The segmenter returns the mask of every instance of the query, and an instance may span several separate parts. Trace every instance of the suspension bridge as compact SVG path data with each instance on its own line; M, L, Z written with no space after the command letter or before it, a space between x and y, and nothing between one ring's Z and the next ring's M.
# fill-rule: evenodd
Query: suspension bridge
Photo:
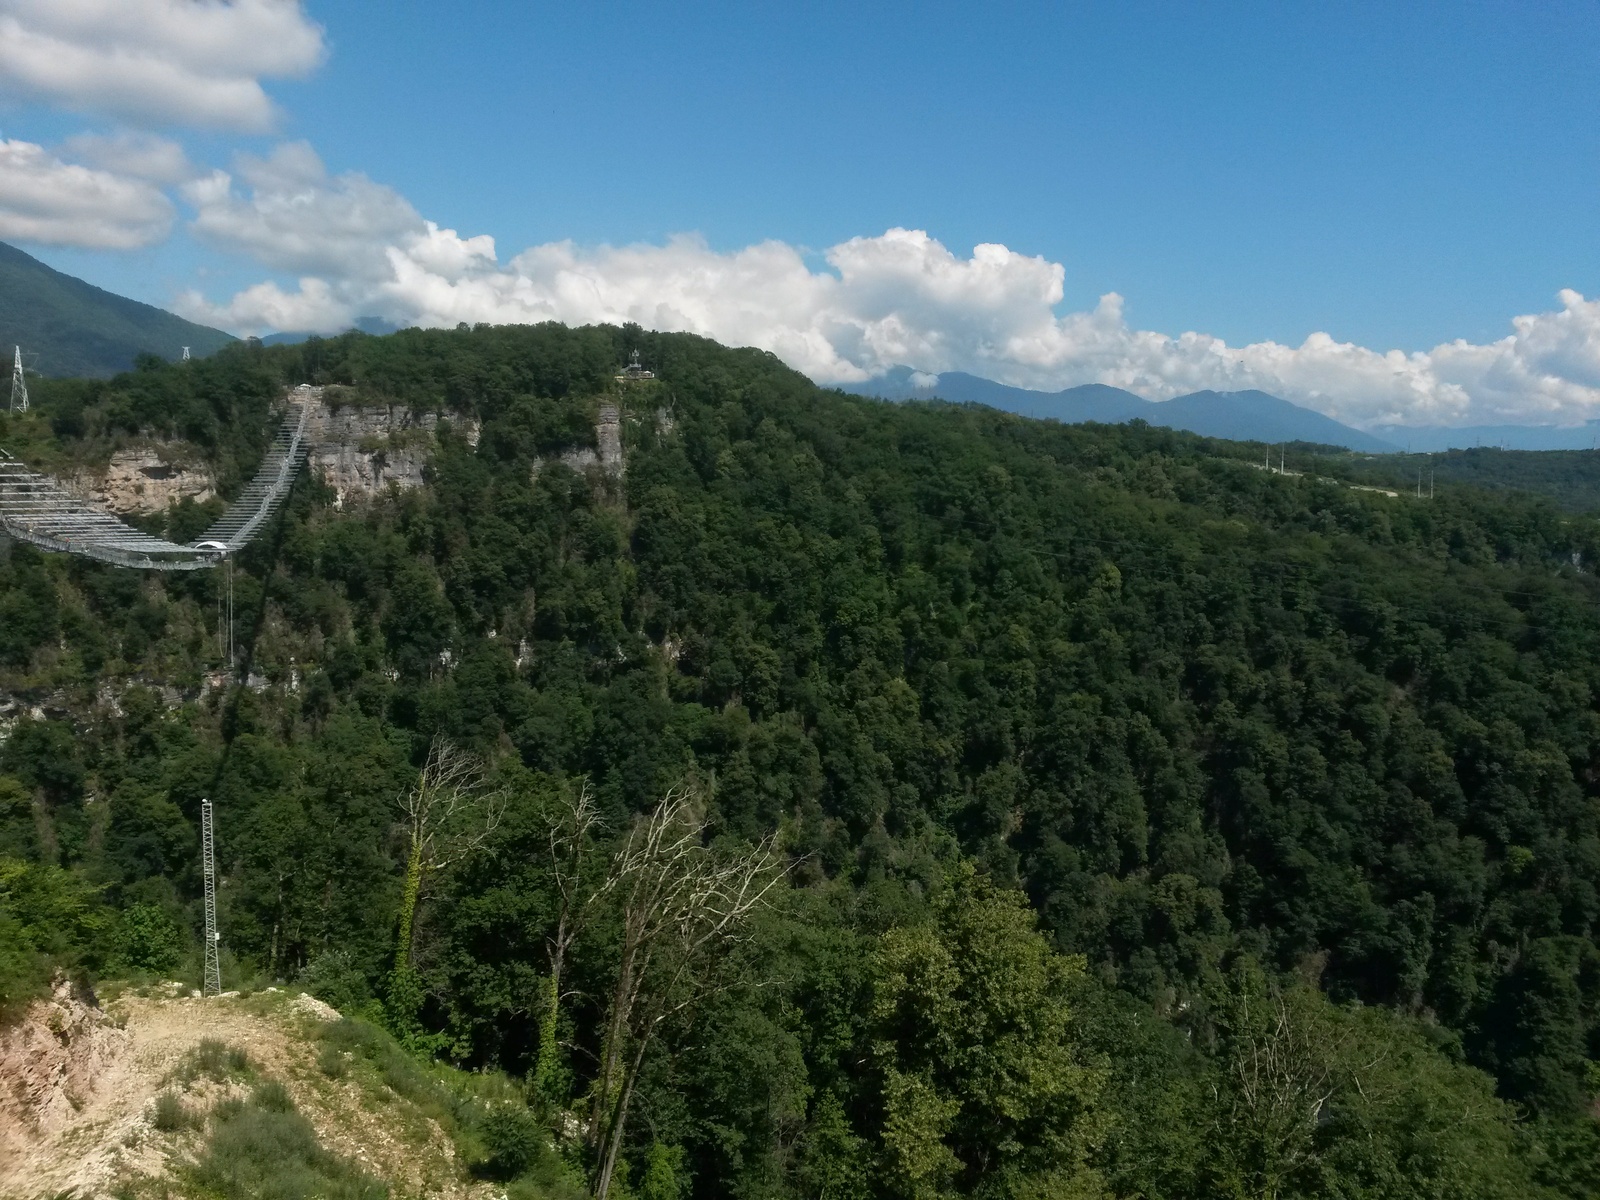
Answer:
M314 398L292 398L290 408L254 477L218 520L193 543L179 544L144 533L75 495L49 476L35 473L0 448L0 532L49 551L75 554L115 565L149 570L184 571L214 567L250 542L281 507L305 458Z

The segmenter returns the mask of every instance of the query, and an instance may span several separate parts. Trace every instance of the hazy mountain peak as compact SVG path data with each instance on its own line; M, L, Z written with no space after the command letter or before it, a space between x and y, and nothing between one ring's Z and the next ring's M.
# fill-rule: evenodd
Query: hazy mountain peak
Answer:
M932 387L916 387L911 367L897 367L873 379L844 390L894 400L937 398L960 403L978 403L1020 414L1072 423L1091 421L1117 423L1139 418L1153 425L1187 430L1204 436L1247 441L1304 441L1378 453L1396 451L1396 445L1262 391L1252 389L1238 392L1201 391L1154 403L1123 389L1095 382L1050 393L1014 387L962 372L943 372Z

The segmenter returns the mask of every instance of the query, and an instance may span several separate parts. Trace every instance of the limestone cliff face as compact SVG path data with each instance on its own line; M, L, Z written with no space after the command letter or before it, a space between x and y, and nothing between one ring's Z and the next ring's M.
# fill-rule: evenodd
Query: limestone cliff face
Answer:
M415 413L408 406L328 406L322 399L322 389L303 388L297 399L312 406L307 453L309 468L334 490L336 508L358 499L386 494L390 487L407 490L423 487L425 466L434 452L441 413ZM145 446L116 451L105 473L82 473L67 481L69 487L95 504L121 514L158 513L188 497L200 503L215 497L215 481L208 470L165 458L183 447ZM614 403L601 405L595 429L596 447L574 447L560 454L560 461L579 473L596 472L603 483L620 482L625 470L620 411ZM478 421L454 415L448 420L475 447L481 430ZM671 417L658 412L657 424L671 430Z
M199 466L188 466L165 460L155 448L141 447L116 451L103 474L81 473L67 482L69 487L90 501L117 513L158 513L186 498L202 502L215 496L215 482L208 470Z
M319 403L312 417L312 443L307 454L310 466L336 494L336 508L353 499L384 494L391 485L403 491L423 486L423 470L433 451L440 413L417 414L407 407L342 407L332 410ZM480 426L474 421L453 417L455 427L463 431L469 444L476 444Z
M607 404L600 407L596 428L599 462L602 469L611 477L621 477L625 467L623 456L619 407Z
M611 480L621 479L625 469L621 434L620 411L616 405L606 404L600 407L595 428L598 450L587 447L577 447L566 450L560 456L560 461L575 471L583 474L594 468ZM535 473L539 470L536 462Z

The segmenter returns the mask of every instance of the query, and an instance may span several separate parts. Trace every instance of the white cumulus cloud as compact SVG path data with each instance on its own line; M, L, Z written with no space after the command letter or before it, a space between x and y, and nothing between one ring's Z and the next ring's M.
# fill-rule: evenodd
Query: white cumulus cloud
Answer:
M627 322L768 349L821 383L854 383L904 364L922 381L954 369L1044 391L1092 381L1117 385L1158 401L1190 390L1261 388L1351 423L1575 422L1600 415L1600 302L1566 289L1553 311L1515 316L1505 337L1487 344L1452 341L1426 350L1376 350L1315 333L1296 346L1266 341L1237 347L1199 331L1171 335L1130 326L1121 296L1109 292L1091 310L1062 312L1065 272L1061 264L989 243L959 255L922 230L896 229L835 244L817 270L800 248L775 240L722 252L687 234L658 245L582 246L566 241L534 246L502 262L491 236L465 236L426 219L399 193L356 172L331 174L306 142L280 144L265 156L238 155L229 171L196 169L176 142L128 127L170 126L260 132L272 129L278 113L262 81L303 76L324 61L326 37L298 0L0 0L0 95L114 118L124 132L73 136L54 152L25 141L0 141L0 238L117 250L148 245L166 236L175 217L169 188L195 209L190 231L207 244L254 259L278 275L217 303L194 291L179 300L185 314L238 330L339 330L362 314L425 327L470 322Z
M466 237L425 220L401 195L358 174L330 175L307 145L282 146L266 159L240 159L236 180L222 171L187 186L198 234L297 277L295 285L266 281L217 304L193 292L181 299L184 314L244 332L280 329L336 332L359 315L376 315L404 325L449 326L461 322L629 322L767 349L821 383L855 383L902 364L926 376L959 369L1018 386L1050 390L1088 382L1108 383L1158 400L1194 390L1260 388L1352 423L1456 424L1477 421L1574 421L1600 415L1600 302L1563 291L1560 311L1516 317L1508 336L1485 346L1456 341L1422 352L1377 351L1315 333L1296 347L1267 341L1236 347L1203 333L1165 334L1131 327L1118 294L1108 294L1090 311L1062 313L1064 267L990 243L959 256L923 231L900 229L848 240L826 251L826 269L812 269L799 248L775 240L722 252L691 235L654 245L581 247L568 241L537 245L501 263L488 236Z
M166 237L174 218L174 206L160 189L143 180L62 161L38 145L20 140L0 140L0 239L82 247L127 250L151 244Z
M204 240L222 248L244 253L271 267L300 274L330 276L350 284L375 285L390 276L388 247L425 232L427 225L409 202L391 189L354 172L331 178L315 151L305 142L281 144L265 159L241 154L235 164L237 178L219 169L186 185L183 194L197 210L191 229Z
M105 114L136 123L261 132L273 127L277 113L260 80L305 75L323 60L326 50L321 28L307 18L298 0L0 0L0 90L74 111Z
M192 179L198 172L177 142L146 133L122 131L112 135L85 133L68 138L60 147L60 152L68 159L118 174L165 185L172 185Z

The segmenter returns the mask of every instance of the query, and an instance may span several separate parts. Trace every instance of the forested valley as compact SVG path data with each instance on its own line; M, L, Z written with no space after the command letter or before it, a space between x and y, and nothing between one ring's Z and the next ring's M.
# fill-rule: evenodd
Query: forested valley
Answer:
M1316 476L1263 471L1260 450L1145 426L1058 426L971 406L881 403L818 388L765 353L636 329L546 325L344 336L141 368L109 381L43 381L27 416L0 417L0 446L56 470L141 433L191 442L228 490L247 477L277 422L284 388L311 382L335 404L394 404L444 413L424 487L343 506L312 476L233 569L239 666L220 687L223 570L147 575L10 543L0 564L0 698L12 702L0 749L0 1000L11 1018L60 970L85 980L200 978L200 802L215 803L226 986L293 984L397 1039L414 1058L507 1075L520 1099L484 1133L488 1166L515 1196L902 1198L1571 1197L1600 1195L1600 580L1600 523L1533 496L1442 482L1430 500L1348 487L1334 459ZM593 444L601 404L619 407L625 472L573 469L562 451ZM220 506L182 504L151 527L189 539ZM654 379L615 378L634 350Z

